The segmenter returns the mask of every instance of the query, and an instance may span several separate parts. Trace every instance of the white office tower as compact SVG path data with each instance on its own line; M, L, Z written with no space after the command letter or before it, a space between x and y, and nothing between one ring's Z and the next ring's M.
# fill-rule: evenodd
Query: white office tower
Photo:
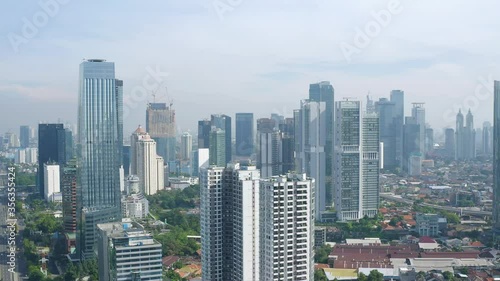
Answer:
M185 132L181 137L181 160L189 160L191 156L192 150L192 135L187 132Z
M162 281L162 246L158 241L154 240L152 234L145 231L143 227L139 224L134 222L117 222L111 223L97 224L97 245L99 261L99 281L118 281L139 280Z
M54 202L54 194L60 193L60 169L59 165L45 164L44 165L44 197L47 202Z
M166 169L163 157L159 156L156 156L157 177L157 184L158 188L157 191L164 190L165 188L165 177Z
M278 176L261 180L260 195L260 281L297 280L314 280L314 253L313 248L314 244L315 198L315 181L304 174L289 174L285 176Z
M137 143L143 138L147 135L148 135L144 129L139 125L138 127L133 133L130 139L130 174L133 175L138 175L138 166L137 161L138 163L137 150Z
M38 149L34 147L30 147L32 148L28 148L24 149L26 150L25 156L26 154L26 163L30 164L34 164L38 162Z
M321 220L321 215L326 209L326 161L325 154L327 114L325 110L326 106L325 102L306 101L301 101L301 108L295 116L296 131L295 132L297 148L296 154L297 170L301 173L305 173L316 181L315 216L316 220Z
M21 164L26 163L26 150L24 149L19 149L16 151L15 158L15 163L17 164Z
M163 159L156 154L156 143L147 133L142 135L137 135L138 137L134 143L133 146L132 154L134 154L134 163L130 166L134 165L134 169L131 169L131 173L135 174L136 171L141 183L141 191L146 195L152 195L156 194L158 190L164 189L164 166ZM132 139L134 139L134 133Z
M232 200L227 200L228 204L224 208L223 213L232 216L232 230L225 228L231 232L227 233L232 236L231 247L224 247L229 253L223 253L225 256L232 255L232 269L228 268L232 274L230 280L237 281L259 281L259 261L260 257L259 248L259 218L260 206L259 201L260 173L255 166L242 166L235 164L224 170L224 189L232 195Z
M208 167L200 170L200 221L201 231L202 275L203 281L220 280L228 280L223 278L223 256L222 254L224 242L223 231L223 220L229 219L222 215L223 187L223 167Z
M122 193L125 192L125 180L124 169L122 165L119 169L120 185L120 190Z
M378 116L373 113L363 115L362 107L360 101L352 101L347 100L336 102L335 147L335 160L333 169L335 192L335 207L337 211L337 216L340 221L344 221L357 220L365 216L373 217L377 214L379 199L379 180L380 156L379 125Z
M257 135L257 164L260 169L262 178L265 178L280 174L283 169L282 150L281 133L278 131L268 130L267 128L265 129L258 130Z
M141 219L146 218L149 212L149 202L142 193L137 193L122 197L122 218L136 218Z
M194 176L199 176L201 169L210 167L209 166L209 149L207 148L200 148L194 153L193 154L193 161L192 165L193 169L192 174Z

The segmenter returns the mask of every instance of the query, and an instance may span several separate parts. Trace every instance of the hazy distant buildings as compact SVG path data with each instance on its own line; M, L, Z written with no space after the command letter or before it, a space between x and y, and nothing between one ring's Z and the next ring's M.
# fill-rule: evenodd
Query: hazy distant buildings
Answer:
M427 154L432 153L432 152L434 149L434 131L432 128L428 127L426 128L425 129L425 150Z
M327 136L327 126L328 122L325 102L320 102L308 100L302 100L300 109L295 116L296 154L296 167L298 172L305 173L310 177L315 179L316 184L315 201L315 215L316 219L321 220L321 214L326 211L327 196L326 187L326 169L327 171L325 148Z
M425 112L424 103L413 103L412 112L412 117L414 121L417 125L419 125L418 146L419 152L424 158L426 154L426 133L425 135L426 123Z
M409 158L408 175L411 176L420 176L422 172L422 164L423 158L421 154L417 153L410 155Z
M283 123L279 125L280 134L281 138L281 152L282 170L282 174L286 174L290 172L295 171L295 127L294 118L286 118Z
M493 178L494 182L493 191L493 218L494 241L494 245L497 246L500 240L500 81L494 80L494 108L493 131Z
M281 174L283 169L282 164L282 145L281 134L278 130L274 130L274 126L259 126L259 128L257 131L257 168L260 169L262 178L266 178L272 176ZM263 124L273 124L275 120L267 118L258 119L258 123Z
M31 129L29 126L23 125L25 126L20 126L20 136L19 134L20 146L22 148L26 148L30 146L30 139Z
M410 166L416 163L410 160L412 156L416 156L423 157L420 146L422 144L420 136L421 132L421 125L417 123L416 117L406 117L403 131L404 135L403 142L403 162L404 160L403 170L408 173L410 170ZM415 167L412 169L415 170Z
M123 126L123 81L115 79L115 68L114 63L96 59L92 59L80 63L80 83L78 111L78 136L79 140L78 159L78 183L79 191L77 199L77 206L79 229L77 236L77 246L83 259L94 257L96 250L94 246L96 241L96 224L121 220L120 169L122 162Z
M470 111L467 113L464 126L464 119L463 115L459 109L456 119L456 128L455 132L456 136L456 147L455 160L470 160L475 158L476 154L475 133L473 121L473 117Z
M60 165L64 165L66 161L66 156L65 151L66 147L65 138L66 137L65 130L62 124L39 124L38 133L38 185L40 194L43 198L45 189L44 184L45 183L44 176L44 164L51 162L51 163L55 163Z
M247 157L251 156L254 151L254 124L253 113L236 113L235 120L236 133L235 154L238 156L247 156Z
M392 90L390 94L390 100L394 105L394 112L393 112L395 120L394 128L395 134L395 143L396 147L395 152L396 161L400 168L402 169L404 165L404 161L403 157L404 151L403 153L404 147L403 149L404 144L403 135L404 135L403 128L405 120L404 113L404 91L400 90Z
M325 137L324 151L325 155L325 177L324 182L325 204L330 207L334 200L333 183L332 178L334 137L334 87L327 81L323 81L318 83L310 84L309 89L309 100L316 102L324 102L325 106L325 115L323 120L326 131L324 131ZM317 190L322 190L322 188L318 188L318 184L323 186L323 183L316 181L317 186Z
M168 107L166 103L149 103L146 112L146 130L157 143L157 154L163 158L165 162L174 161L176 160L176 134L175 111L172 107L172 103Z
M455 133L454 129L450 128L446 128L445 131L445 152L448 159L455 159L455 151L456 153L455 144Z
M337 217L341 221L357 220L365 216L373 217L378 213L379 195L379 175L380 159L379 120L377 114L373 113L369 113L363 114L361 102L345 100L336 102L336 106L335 157L336 161L334 167L334 181L336 189L335 205L337 212Z
M492 127L490 122L484 122L483 125L481 143L481 150L483 155L491 155L493 152L493 145L492 147L493 139L493 127Z
M33 147L27 147L29 148L21 149L17 149L14 157L15 163L19 164L24 163L29 164L33 164L37 163L38 159L38 152L37 148Z
M211 123L212 127L214 127L223 131L224 131L224 135L225 143L224 145L225 149L225 164L231 162L232 158L232 128L231 117L221 114L212 114L211 117Z
M394 170L399 167L398 162L396 158L396 134L397 130L398 120L395 116L395 103L390 101L386 98L382 98L375 102L375 111L379 114L380 132L380 140L383 144L383 148L384 170Z
M186 160L184 161L190 160L192 152L192 135L187 132L185 132L181 137L181 160Z

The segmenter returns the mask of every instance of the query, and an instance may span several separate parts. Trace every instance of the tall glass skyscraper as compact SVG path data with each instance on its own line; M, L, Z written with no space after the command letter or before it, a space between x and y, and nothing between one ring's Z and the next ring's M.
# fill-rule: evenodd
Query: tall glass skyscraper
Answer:
M123 101L123 81L115 79L115 68L114 63L103 60L93 59L80 63L80 82L78 116L78 185L79 189L77 203L78 228L77 237L77 247L82 259L92 258L95 252L96 224L117 221L121 216L120 191L120 170L122 159L123 131L122 109Z
M325 194L326 198L325 202L326 206L330 206L334 200L332 176L333 162L334 118L334 87L327 81L323 81L318 83L310 84L309 91L309 100L316 102L325 102L325 118L324 116L326 133L325 146L325 167L326 171L325 178ZM321 185L316 178L316 186L322 186ZM321 187L316 189L321 191Z
M378 211L379 199L379 176L380 158L379 119L377 113L364 113L362 110L361 102L346 100L336 102L336 131L335 150L334 181L336 189L336 200L335 205L337 212L338 221L348 221L357 220L365 216L372 217L376 216Z

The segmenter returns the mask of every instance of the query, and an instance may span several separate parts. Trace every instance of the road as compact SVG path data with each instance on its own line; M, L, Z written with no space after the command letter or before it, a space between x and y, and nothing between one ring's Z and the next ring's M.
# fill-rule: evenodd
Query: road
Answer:
M428 207L436 209L444 210L453 212L464 215L485 216L492 216L492 212L484 211L471 210L466 208L459 208L447 206L443 206L425 203L419 203L420 206ZM382 194L381 192L380 197L384 199L401 203L405 203L406 204L411 205L415 202L412 200L406 199L396 196L393 194L387 194L389 193Z

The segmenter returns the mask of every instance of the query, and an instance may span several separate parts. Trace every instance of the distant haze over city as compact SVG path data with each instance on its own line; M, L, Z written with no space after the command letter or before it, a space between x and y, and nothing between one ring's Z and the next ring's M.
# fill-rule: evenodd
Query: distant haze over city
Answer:
M227 1L223 0L157 1L146 2L56 1L56 6L45 6L36 1L7 3L0 22L0 96L3 105L0 118L9 121L0 123L0 132L18 132L19 124L35 126L34 122L56 122L59 118L76 125L78 86L78 66L82 59L103 58L116 63L116 77L124 81L124 101L129 108L124 117L124 132L127 137L140 124L144 125L147 102L173 102L179 132L186 131L196 134L197 121L209 117L211 113L223 113L234 117L234 112L253 112L257 118L275 113L290 117L308 95L309 84L329 80L335 89L335 100L354 96L365 103L368 92L375 101L382 97L388 97L391 89L405 90L405 114L410 115L411 102L425 102L427 122L441 135L443 127L455 127L455 116L460 107L464 113L471 107L477 129L485 121L492 121L493 103L493 79L500 79L499 54L499 2L491 0L478 3L466 1L355 1L343 2L322 0L302 1L285 0L273 1ZM117 4L121 12L112 13Z

